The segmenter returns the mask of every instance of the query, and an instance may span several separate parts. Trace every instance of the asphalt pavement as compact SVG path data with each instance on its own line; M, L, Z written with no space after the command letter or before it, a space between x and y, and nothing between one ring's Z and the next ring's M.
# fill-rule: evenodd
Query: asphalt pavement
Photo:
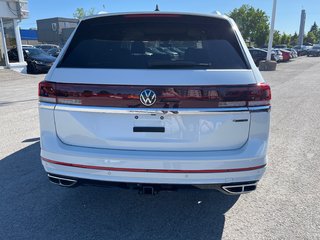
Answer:
M276 72L262 72L272 88L272 118L268 170L255 192L240 196L227 196L215 191L205 190L183 190L176 192L162 192L155 196L141 196L135 191L94 187L62 188L49 183L40 162L39 131L37 105L37 83L43 79L45 75L23 75L7 70L0 70L0 239L124 239L128 240L135 239L238 239L320 239L320 81L320 58L312 58L302 57L291 62L280 64Z

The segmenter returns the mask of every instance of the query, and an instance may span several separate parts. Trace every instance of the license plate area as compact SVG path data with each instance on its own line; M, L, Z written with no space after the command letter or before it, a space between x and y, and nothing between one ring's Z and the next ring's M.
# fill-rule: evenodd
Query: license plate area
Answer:
M165 132L165 128L163 127L133 127L133 132L146 132L159 133L163 133Z
M69 145L100 148L135 150L152 150L156 151L160 150L171 151L198 151L227 150L240 148L247 141L248 137L250 122L250 112L207 112L191 114L187 112L182 111L178 113L169 112L157 113L147 113L147 111L125 113L121 112L117 113L104 111L100 109L93 109L88 107L88 111L84 111L82 107L71 111L70 108L64 109L60 107L55 109L55 119L57 135L62 142ZM248 119L248 121L236 121L240 119Z

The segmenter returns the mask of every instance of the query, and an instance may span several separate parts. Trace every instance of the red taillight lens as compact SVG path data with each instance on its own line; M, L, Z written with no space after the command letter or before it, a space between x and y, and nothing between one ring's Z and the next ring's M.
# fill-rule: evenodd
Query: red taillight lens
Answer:
M241 85L237 86L223 86L217 87L217 91L219 96L219 102L218 107L239 107L262 106L266 106L270 105L271 95L271 91L269 85L264 83L262 84L242 86Z
M271 89L269 85L264 83L260 84L258 84L253 87L249 87L248 98L248 106L266 106L270 105L271 95Z
M42 102L56 103L56 83L52 82L43 81L39 83L38 87L38 91L39 101Z
M143 86L113 85L82 84L62 83L56 83L44 81L39 83L39 98L40 102L46 102L62 104L91 106L112 107L146 108L140 101L140 93L146 89L151 89L155 91L157 96L157 102L151 107L158 108L224 108L241 107L264 106L270 106L271 92L269 85L265 84L239 85L209 86L174 86L170 87L164 86Z

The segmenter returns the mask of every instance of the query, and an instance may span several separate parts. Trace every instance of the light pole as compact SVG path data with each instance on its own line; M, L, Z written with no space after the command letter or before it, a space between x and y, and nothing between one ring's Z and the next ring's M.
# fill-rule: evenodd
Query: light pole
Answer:
M269 37L268 50L267 57L267 61L271 61L271 55L273 40L274 29L276 13L277 1L278 0L273 0L273 8L272 12L271 27Z

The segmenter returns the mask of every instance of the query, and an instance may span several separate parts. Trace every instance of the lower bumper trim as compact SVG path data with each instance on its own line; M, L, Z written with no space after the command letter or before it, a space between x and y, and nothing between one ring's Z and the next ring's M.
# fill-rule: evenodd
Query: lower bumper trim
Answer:
M138 190L140 194L144 194L148 193L144 190L148 189L152 191L152 195L161 191L175 191L184 189L209 190L217 190L225 194L230 195L238 195L244 193L250 192L251 191L233 192L227 191L224 189L226 186L230 187L234 186L236 187L240 185L242 186L257 185L258 181L240 182L229 184L169 184L162 184L131 182L121 182L105 181L88 179L71 177L49 173L48 172L48 176L53 177L56 179L66 179L77 182L76 184L68 186L67 185L57 184L63 187L91 186L111 188L118 188L125 189ZM256 189L252 189L252 191Z
M109 167L101 166L85 165L81 164L69 163L52 160L42 157L41 156L42 161L44 161L53 164L65 166L70 167L82 168L86 169L99 170L111 171L126 172L137 172L158 173L181 173L183 174L188 173L192 174L193 173L219 173L236 172L251 171L263 168L267 165L266 164L250 167L243 168L223 169L212 169L196 170L164 169L151 169L129 168L123 168Z

